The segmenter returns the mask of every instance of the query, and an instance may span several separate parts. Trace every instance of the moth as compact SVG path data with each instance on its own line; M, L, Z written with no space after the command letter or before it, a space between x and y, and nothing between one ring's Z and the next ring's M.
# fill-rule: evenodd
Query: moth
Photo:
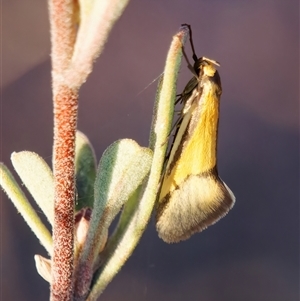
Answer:
M168 243L175 243L189 238L195 233L200 232L216 222L228 213L235 203L235 196L227 185L223 182L219 176L217 165L217 149L220 106L220 99L222 91L220 76L216 68L219 64L214 60L204 57L197 58L194 49L191 27L187 25L189 29L191 47L193 52L194 66L190 64L183 48L183 54L194 76L187 84L177 102L181 101L183 105L179 120L162 181L160 193L156 208L156 226L159 237Z

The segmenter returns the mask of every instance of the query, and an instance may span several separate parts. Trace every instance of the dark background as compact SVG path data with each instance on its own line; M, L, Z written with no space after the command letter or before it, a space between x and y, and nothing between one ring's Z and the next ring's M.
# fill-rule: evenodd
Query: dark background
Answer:
M219 174L237 196L236 206L224 219L201 234L194 235L190 240L176 245L167 245L157 237L153 217L142 239L132 256L104 293L101 300L160 300L185 301L190 300L213 301L299 301L299 166L299 2L295 0L226 1L222 0L157 1L153 0L133 0L114 28L102 56L97 60L93 72L80 91L79 129L88 135L95 148L98 160L107 146L118 138L133 138L143 145L147 145L155 92L157 83L144 90L147 85L163 71L164 63L172 37L182 23L192 24L197 55L219 60L223 89L219 135ZM29 150L39 153L50 165L52 148L52 113L49 54L50 50L47 2L38 0L24 1L2 0L2 29L1 160L11 168L10 155L13 151ZM47 255L9 200L1 191L1 300L48 300L48 284L37 274L33 258L34 254ZM180 92L191 75L183 62L178 88Z

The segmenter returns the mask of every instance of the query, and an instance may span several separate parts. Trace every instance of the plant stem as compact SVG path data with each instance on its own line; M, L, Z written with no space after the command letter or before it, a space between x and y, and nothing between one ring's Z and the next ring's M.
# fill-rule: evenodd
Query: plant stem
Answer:
M65 86L58 88L58 92L54 99L54 138L53 167L55 183L54 217L53 238L54 249L52 261L52 274L51 301L67 301L72 300L73 290L74 250L74 214L75 182L75 136L76 130L78 94L77 91L72 90Z
M71 301L73 297L74 244L74 208L75 186L75 138L77 122L78 89L72 89L66 82L64 75L68 67L73 53L76 36L75 15L76 8L73 0L49 0L49 5L51 36L52 80L54 111L54 136L53 159L54 191L54 215L53 238L52 276L50 301Z

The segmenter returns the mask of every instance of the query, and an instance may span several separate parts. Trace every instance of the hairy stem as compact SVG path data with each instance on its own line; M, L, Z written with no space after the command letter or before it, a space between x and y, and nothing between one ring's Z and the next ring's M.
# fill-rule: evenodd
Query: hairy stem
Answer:
M77 121L78 89L71 89L66 83L64 74L68 68L73 53L77 30L75 24L75 12L76 8L74 0L49 0L49 5L51 36L52 79L54 111L54 141L53 154L54 198L53 252L52 263L51 295L50 300L55 301L71 301L73 297L74 241L74 208L75 186L75 137Z
M72 300L73 290L73 283L74 239L74 209L75 187L75 140L77 113L78 92L63 86L58 89L58 93L54 98L54 142L53 167L55 183L54 218L53 236L54 250L52 261L52 274L51 301L63 301Z

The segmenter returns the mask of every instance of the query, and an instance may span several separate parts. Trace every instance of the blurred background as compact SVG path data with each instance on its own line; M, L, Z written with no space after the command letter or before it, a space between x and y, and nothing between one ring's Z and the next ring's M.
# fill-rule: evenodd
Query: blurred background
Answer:
M99 300L160 300L185 301L189 300L212 301L294 301L299 300L299 2L295 0L256 0L252 1L222 0L194 0L136 1L132 0L112 31L103 53L96 63L93 72L80 90L79 119L78 128L86 134L94 145L98 160L108 145L119 138L133 138L141 145L147 146L157 82L145 89L163 70L166 56L172 37L183 23L191 23L197 55L211 58L221 62L220 72L223 88L219 134L219 171L221 176L236 195L236 204L230 213L216 225L180 244L168 245L158 238L152 218L142 240L127 263L106 290ZM26 1L2 0L1 159L11 170L10 155L13 151L30 150L39 154L51 165L53 123L51 93L49 28L47 10L47 1L33 0ZM1 300L48 300L49 286L36 272L33 255L46 253L9 200L1 191ZM179 93L192 75L183 60L178 87Z

